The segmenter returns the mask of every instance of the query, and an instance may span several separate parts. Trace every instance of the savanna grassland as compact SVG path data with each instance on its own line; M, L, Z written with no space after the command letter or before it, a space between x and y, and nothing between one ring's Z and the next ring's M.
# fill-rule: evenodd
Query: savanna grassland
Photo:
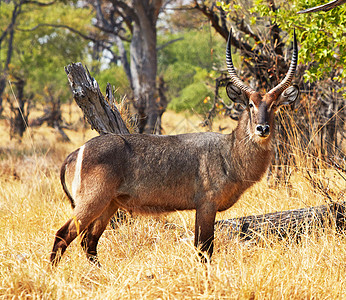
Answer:
M114 230L109 226L101 238L98 249L102 269L97 268L88 263L78 241L74 241L67 250L59 266L54 271L50 268L49 257L55 233L71 215L72 211L60 185L59 168L66 155L97 133L84 129L79 109L73 106L71 115L66 106L64 118L73 124L74 130L65 130L72 142L68 143L62 142L55 130L44 126L27 130L21 142L16 139L10 139L8 122L0 119L0 299L346 299L346 235L331 228L304 235L299 243L280 241L270 237L266 238L259 244L230 240L226 232L216 231L214 256L210 264L199 264L193 244L194 212L179 212L156 217L138 216ZM326 197L313 187L307 175L307 169L318 180L328 187L328 192L335 201L344 201L345 181L336 170L325 165L312 169L311 158L298 151L299 159L297 165L291 167L290 178L275 185L268 183L265 178L244 194L234 207L217 215L217 220L325 204ZM198 125L198 118L189 116L187 120L183 116L167 112L163 119L165 133L172 134L176 132L202 130ZM235 122L223 120L222 126L234 127Z

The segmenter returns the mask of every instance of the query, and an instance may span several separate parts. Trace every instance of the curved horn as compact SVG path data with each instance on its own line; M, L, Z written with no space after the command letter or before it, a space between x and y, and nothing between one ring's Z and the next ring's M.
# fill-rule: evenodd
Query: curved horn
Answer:
M268 94L272 94L276 96L276 98L287 88L289 87L291 83L296 70L298 57L298 50L296 37L295 30L294 31L293 51L291 63L287 74L285 77L277 86L270 90Z
M226 52L226 60L227 66L231 81L239 88L243 91L245 92L248 97L255 92L253 89L245 85L245 84L237 75L235 71L234 66L232 61L231 48L231 41L232 31L230 31L227 43Z

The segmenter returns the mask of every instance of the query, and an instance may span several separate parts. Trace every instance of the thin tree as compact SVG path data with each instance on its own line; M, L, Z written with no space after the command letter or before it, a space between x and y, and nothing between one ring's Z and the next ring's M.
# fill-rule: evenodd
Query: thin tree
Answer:
M56 0L46 3L33 0L34 1L28 0L7 0L6 3L13 2L14 5L9 23L0 33L0 50L4 42L7 41L7 46L5 58L0 60L0 116L3 110L3 94L5 90L6 86L7 78L8 76L9 66L11 62L13 54L13 42L16 30L16 27L19 16L23 13L23 7L29 5L42 6L40 7L53 5L56 1ZM0 2L0 9L1 7L1 0Z

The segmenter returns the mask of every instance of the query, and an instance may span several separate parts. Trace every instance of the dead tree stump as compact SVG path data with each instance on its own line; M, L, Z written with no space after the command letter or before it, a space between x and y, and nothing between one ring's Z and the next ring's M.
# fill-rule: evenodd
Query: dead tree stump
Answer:
M71 87L74 99L83 112L91 126L94 129L100 134L112 133L123 134L130 134L118 110L114 104L107 102L101 92L97 81L92 77L87 69L85 69L81 63L74 63L64 68L66 73ZM110 88L107 88L107 94L111 93Z

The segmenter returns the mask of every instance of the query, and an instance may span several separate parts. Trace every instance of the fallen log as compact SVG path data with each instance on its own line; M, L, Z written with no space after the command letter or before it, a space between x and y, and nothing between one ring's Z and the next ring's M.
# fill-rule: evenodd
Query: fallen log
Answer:
M228 236L232 238L238 237L242 240L246 240L259 239L274 235L279 238L298 239L305 233L310 232L318 227L325 228L328 226L333 226L338 230L344 230L346 227L346 202L341 202L307 208L296 209L259 215L255 215L217 221L215 224L218 230L226 231Z

